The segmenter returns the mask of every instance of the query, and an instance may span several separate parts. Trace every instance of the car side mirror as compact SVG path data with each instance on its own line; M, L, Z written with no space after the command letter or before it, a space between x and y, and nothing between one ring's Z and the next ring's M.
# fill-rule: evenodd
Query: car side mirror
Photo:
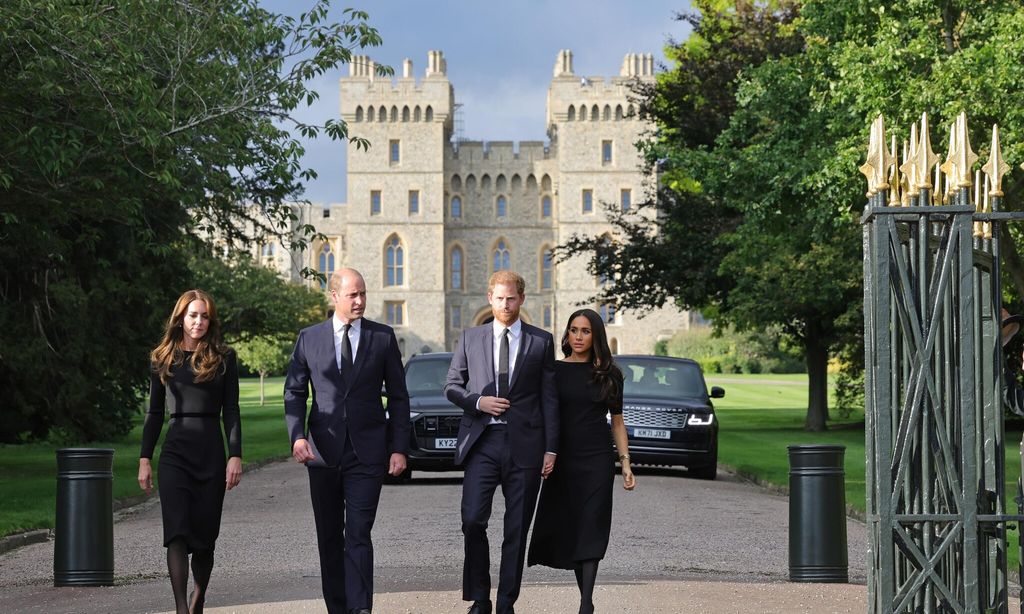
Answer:
M718 386L712 386L710 393L710 398L723 398L725 395L725 390Z

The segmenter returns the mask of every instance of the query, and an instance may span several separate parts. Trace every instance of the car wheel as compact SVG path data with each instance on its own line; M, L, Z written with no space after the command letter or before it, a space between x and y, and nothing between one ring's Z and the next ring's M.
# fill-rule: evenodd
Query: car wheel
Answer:
M716 445L710 457L710 464L689 470L690 475L695 478L705 480L715 480L717 475L717 445Z

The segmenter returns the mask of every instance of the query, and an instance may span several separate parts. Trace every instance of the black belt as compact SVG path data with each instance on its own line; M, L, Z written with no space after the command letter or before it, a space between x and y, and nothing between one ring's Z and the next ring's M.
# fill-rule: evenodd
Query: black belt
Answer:
M203 412L179 412L177 413L172 413L170 416L171 419L178 418L217 418L220 416L218 414Z

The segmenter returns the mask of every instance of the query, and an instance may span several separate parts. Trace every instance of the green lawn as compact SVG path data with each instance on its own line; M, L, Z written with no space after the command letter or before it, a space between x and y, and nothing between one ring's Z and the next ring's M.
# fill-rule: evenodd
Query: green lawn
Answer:
M863 413L853 415L848 420L829 422L830 431L820 433L808 433L803 430L807 395L806 375L741 375L707 376L708 386L717 385L726 389L726 396L714 402L720 419L719 448L720 462L756 480L785 488L789 483L788 446L794 444L838 444L846 446L844 461L847 504L862 515L865 511L865 476L866 464ZM1006 497L1012 513L1018 512L1014 502L1020 470L1020 431L1007 431L1005 440L1006 460ZM1015 569L1018 561L1017 532L1013 531L1010 537L1009 569Z
M0 536L32 529L52 527L54 523L56 488L56 446L47 444L0 445L0 518ZM282 392L283 378L269 378L266 382L266 406L259 407L259 379L243 379L241 383L241 404L243 435L243 456L245 464L286 457L290 453L283 415ZM117 500L141 495L137 482L138 459L142 417L140 413L136 426L123 440L112 442L95 442L86 447L115 449L113 494Z

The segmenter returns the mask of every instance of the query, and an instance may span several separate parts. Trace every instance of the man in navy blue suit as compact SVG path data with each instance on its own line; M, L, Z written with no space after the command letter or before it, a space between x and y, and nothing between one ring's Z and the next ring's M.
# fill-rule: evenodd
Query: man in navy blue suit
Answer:
M392 328L363 318L366 302L365 282L357 270L345 268L330 275L329 291L335 310L331 319L302 330L295 345L284 388L285 415L295 461L307 465L320 559L323 593L329 614L364 614L372 611L373 552L371 534L385 472L395 477L405 471L409 437L409 400L399 346ZM388 404L386 412L381 399L382 384L387 392ZM312 388L312 402L307 421L307 399Z
M522 322L518 316L526 295L523 277L511 271L498 271L489 279L488 298L494 318L492 322L463 331L452 359L445 386L446 398L464 410L456 448L456 462L465 466L461 510L465 546L463 600L473 602L469 614L491 614L489 545L486 531L495 490L500 484L505 502L504 527L496 605L498 614L514 614L513 606L519 595L528 534L542 477L549 475L554 465L559 432L553 337L550 333Z

